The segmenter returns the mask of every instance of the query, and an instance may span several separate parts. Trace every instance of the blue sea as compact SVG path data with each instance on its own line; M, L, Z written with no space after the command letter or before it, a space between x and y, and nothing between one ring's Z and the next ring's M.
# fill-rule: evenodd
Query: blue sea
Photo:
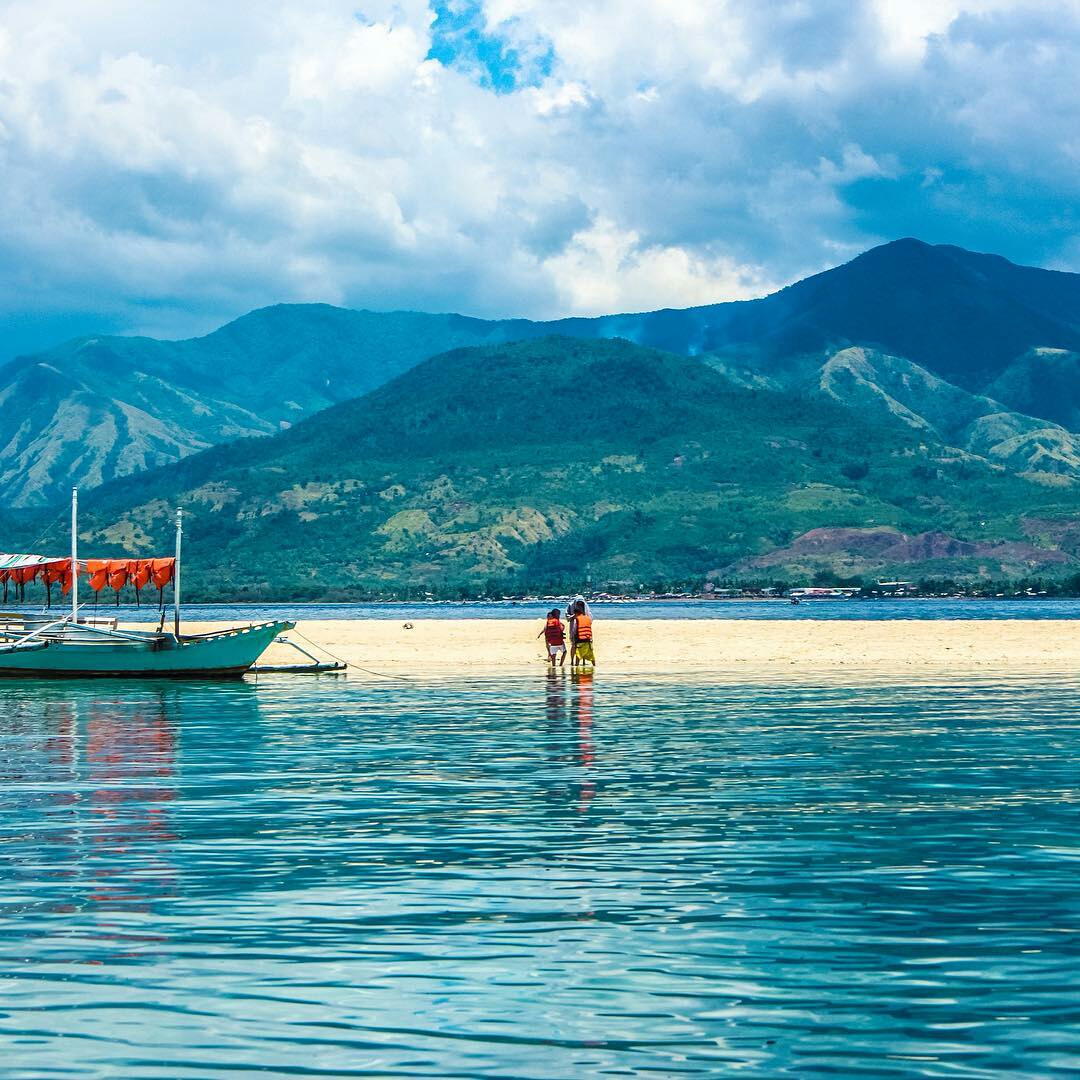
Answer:
M717 677L714 681L560 673L488 679L418 680L266 677L234 684L0 683L0 1072L5 1077L702 1077L1060 1077L1080 1074L1080 676L792 682Z
M1013 599L884 599L808 600L794 606L789 600L643 600L593 603L594 614L601 619L643 619L864 620L914 619L921 620L1080 619L1080 599L1017 598ZM386 619L391 620L541 618L553 606L566 607L567 597L560 601L504 601L500 602L328 604L318 603L274 604L190 604L183 606L186 618L238 622L260 621L265 619L320 620ZM158 621L157 605L116 607L104 600L96 610L102 615L116 615L124 621ZM167 606L167 619L171 619L172 608ZM83 610L94 612L93 604Z

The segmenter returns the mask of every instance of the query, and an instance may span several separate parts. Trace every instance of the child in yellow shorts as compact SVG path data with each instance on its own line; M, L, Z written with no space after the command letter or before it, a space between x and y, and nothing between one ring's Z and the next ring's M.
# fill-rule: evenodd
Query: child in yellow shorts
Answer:
M575 642L574 651L575 658L579 664L589 663L595 668L595 662L593 644L593 636L592 617L586 610L586 605L581 600L574 604L574 615L571 635L571 639Z

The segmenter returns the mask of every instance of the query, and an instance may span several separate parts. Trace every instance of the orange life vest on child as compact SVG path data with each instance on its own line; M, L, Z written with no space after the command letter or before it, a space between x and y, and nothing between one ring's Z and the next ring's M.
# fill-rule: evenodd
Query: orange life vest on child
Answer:
M592 617L585 613L581 613L576 616L577 624L577 641L592 641L593 636L592 631Z
M564 628L561 620L557 618L553 619L546 619L545 630L545 640L548 645L559 646L564 644Z

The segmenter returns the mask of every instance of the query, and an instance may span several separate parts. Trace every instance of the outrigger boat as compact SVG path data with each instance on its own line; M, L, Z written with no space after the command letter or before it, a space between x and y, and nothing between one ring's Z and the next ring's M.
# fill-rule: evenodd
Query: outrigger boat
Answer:
M201 634L181 634L180 565L182 534L182 511L177 511L175 557L168 559L78 560L77 513L77 488L72 494L71 557L51 558L35 555L0 555L0 571L5 597L12 582L20 592L30 581L41 581L50 592L55 583L71 598L70 610L58 618L49 612L37 615L0 615L0 676L90 676L220 678L241 678L278 636L296 625L289 621L273 621ZM88 577L95 593L107 583L118 592L128 582L137 588L152 582L161 590L172 581L173 629L166 632L164 605L157 630L117 629L116 619L98 619L79 611L79 575Z

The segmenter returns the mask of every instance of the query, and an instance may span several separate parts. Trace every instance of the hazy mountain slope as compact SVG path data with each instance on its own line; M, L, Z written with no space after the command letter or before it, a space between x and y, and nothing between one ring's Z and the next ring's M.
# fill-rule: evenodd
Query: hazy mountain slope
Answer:
M1016 266L996 256L978 255L948 246L933 247L914 240L903 240L871 250L850 263L797 284L760 302L763 310L770 310L770 328L758 339L772 356L817 350L844 342L868 345L912 361L940 377L968 389L978 389L1032 346L1080 347L1080 276Z
M822 366L819 375L819 388L834 399L862 410L885 412L913 426L929 430L944 441L955 441L960 432L981 416L1004 411L1002 406L988 399L971 394L933 375L925 369L907 360L862 347L852 346L835 352Z
M626 585L694 577L782 548L811 528L889 526L913 537L937 528L975 543L1025 542L1022 520L1033 511L1050 523L1080 508L1075 487L1058 490L1035 484L941 445L927 431L853 410L822 396L811 410L800 396L738 387L704 364L626 344L547 338L527 343L455 351L432 358L363 398L336 405L277 435L219 446L161 469L105 486L84 499L84 541L95 551L169 549L171 508L179 502L189 512L187 580L198 595L329 597L493 587L612 581ZM1055 553L1044 561L1072 565Z
M169 343L139 338L84 338L0 368L0 400L18 402L0 414L0 496L10 505L38 504L64 495L71 483L94 484L238 435L271 432L336 402L361 395L433 355L455 347L532 339L551 332L582 338L620 338L686 355L699 355L749 386L807 388L829 357L853 345L904 360L969 393L998 399L1011 410L1071 426L1080 426L1073 359L1080 350L1080 276L1016 266L1000 258L906 240L888 244L761 300L540 324L523 320L487 321L452 315L350 311L322 305L275 306L251 313L203 338ZM1022 466L1026 455L1064 462L1069 453L1044 453L1046 438L1035 448L1015 447L1002 459ZM82 414L92 415L86 453L79 453ZM1049 349L1064 350L1054 363L1042 363ZM967 401L938 387L942 400ZM59 380L45 377L41 364L61 374ZM944 426L962 428L959 415Z
M819 386L823 393L860 411L863 416L880 415L928 432L944 444L955 446L1014 470L1048 474L1046 482L1057 476L1080 479L1080 437L1048 421L1014 412L989 397L968 392L938 378L911 362L859 347L848 347L831 356L820 369Z
M36 357L21 358L0 369L0 498L8 505L36 505L64 496L71 484L92 485L179 458L213 444L243 436L270 433L329 404L362 394L433 353L464 343L501 338L512 324L491 324L454 316L367 313L315 305L257 310L204 338L175 342L110 337L79 339Z
M1013 579L1042 575L1052 577L1077 564L1066 551L1037 545L1027 540L961 540L937 529L909 536L894 528L843 528L823 527L808 531L789 544L763 555L743 559L724 569L726 574L742 578L778 573L805 582L827 575L860 580L945 578L974 580Z
M233 405L190 394L141 372L129 373L124 401L95 390L96 379L80 379L43 361L18 362L0 393L0 431L5 439L0 449L0 501L8 505L45 504L74 482L91 485L163 464L228 438L266 432L270 427Z
M501 341L529 335L531 324L511 321L493 322L457 316L405 312L379 313L341 309L323 305L280 305L250 313L204 338L182 343L184 360L200 379L216 379L249 407L276 420L290 422L333 403L354 398L378 386L430 356L459 346Z
M973 253L945 245L931 246L911 238L874 248L846 264L811 277L759 300L634 316L610 316L595 321L601 332L617 334L641 343L678 352L709 353L738 358L746 365L771 369L781 360L862 344L918 364L935 375L968 389L980 389L1030 348L1041 346L1080 350L1080 275L1019 266L997 256ZM574 322L560 325L560 332L579 332Z
M1033 348L1017 358L984 388L984 393L999 400L1017 411L1045 418L1073 431L1080 430L1080 353L1063 349Z

